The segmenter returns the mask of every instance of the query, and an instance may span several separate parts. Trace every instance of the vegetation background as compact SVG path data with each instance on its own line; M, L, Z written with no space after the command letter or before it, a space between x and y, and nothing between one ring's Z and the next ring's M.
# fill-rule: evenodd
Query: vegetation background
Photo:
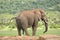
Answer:
M0 30L16 30L16 26L15 19L10 22L9 22L12 17L16 17L19 13L20 12L26 10L30 10L39 8L45 10L46 12L47 18L48 16L49 24L49 29L59 29L60 27L60 0L0 0ZM44 24L41 20L38 25L39 27L38 26L38 30L39 28L42 29L44 28ZM2 33L1 31L0 34ZM59 30L59 32L60 32L60 31ZM58 33L57 32L57 34L58 34Z

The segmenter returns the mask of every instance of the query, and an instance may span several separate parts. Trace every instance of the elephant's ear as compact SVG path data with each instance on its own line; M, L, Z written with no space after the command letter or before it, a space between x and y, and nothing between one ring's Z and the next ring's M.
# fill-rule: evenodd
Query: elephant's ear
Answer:
M37 9L35 12L34 10L35 18L36 16L39 21L41 18L41 14Z
M40 10L41 15L41 19L42 19L46 20L47 18L46 14L44 10Z

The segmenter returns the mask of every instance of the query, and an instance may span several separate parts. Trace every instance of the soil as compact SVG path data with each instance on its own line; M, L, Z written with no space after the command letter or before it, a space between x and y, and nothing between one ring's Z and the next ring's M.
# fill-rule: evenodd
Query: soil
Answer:
M38 40L38 37L32 36L0 36L0 40Z
M36 36L0 36L0 40L60 40L60 36L53 35L47 34L49 35L43 35L38 37Z

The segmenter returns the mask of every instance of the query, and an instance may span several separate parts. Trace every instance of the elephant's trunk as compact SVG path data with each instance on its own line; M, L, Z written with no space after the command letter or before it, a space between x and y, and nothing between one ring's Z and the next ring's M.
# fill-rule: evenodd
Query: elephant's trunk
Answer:
M43 22L44 20L45 26L45 31L43 33L47 32L48 30L48 20L45 12L43 11L45 10L40 10L41 14L41 18Z
M48 30L48 23L47 22L43 22L45 23L45 31L43 33L47 32Z
M47 32L48 30L48 22L47 18L41 18L43 22L44 20L45 26L45 31L43 33Z

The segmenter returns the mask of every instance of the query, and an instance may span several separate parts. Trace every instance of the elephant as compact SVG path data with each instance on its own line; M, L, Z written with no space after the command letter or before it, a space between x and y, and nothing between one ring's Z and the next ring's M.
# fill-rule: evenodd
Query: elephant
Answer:
M18 34L20 37L21 35L21 31L22 29L24 34L24 31L26 35L29 36L28 31L27 33L27 28L32 27L32 35L33 37L36 33L37 27L38 27L38 23L41 19L44 23L45 25L45 31L43 33L47 32L48 30L48 21L45 11L41 9L31 9L33 10L28 10L20 12L18 16L15 17L17 26Z

